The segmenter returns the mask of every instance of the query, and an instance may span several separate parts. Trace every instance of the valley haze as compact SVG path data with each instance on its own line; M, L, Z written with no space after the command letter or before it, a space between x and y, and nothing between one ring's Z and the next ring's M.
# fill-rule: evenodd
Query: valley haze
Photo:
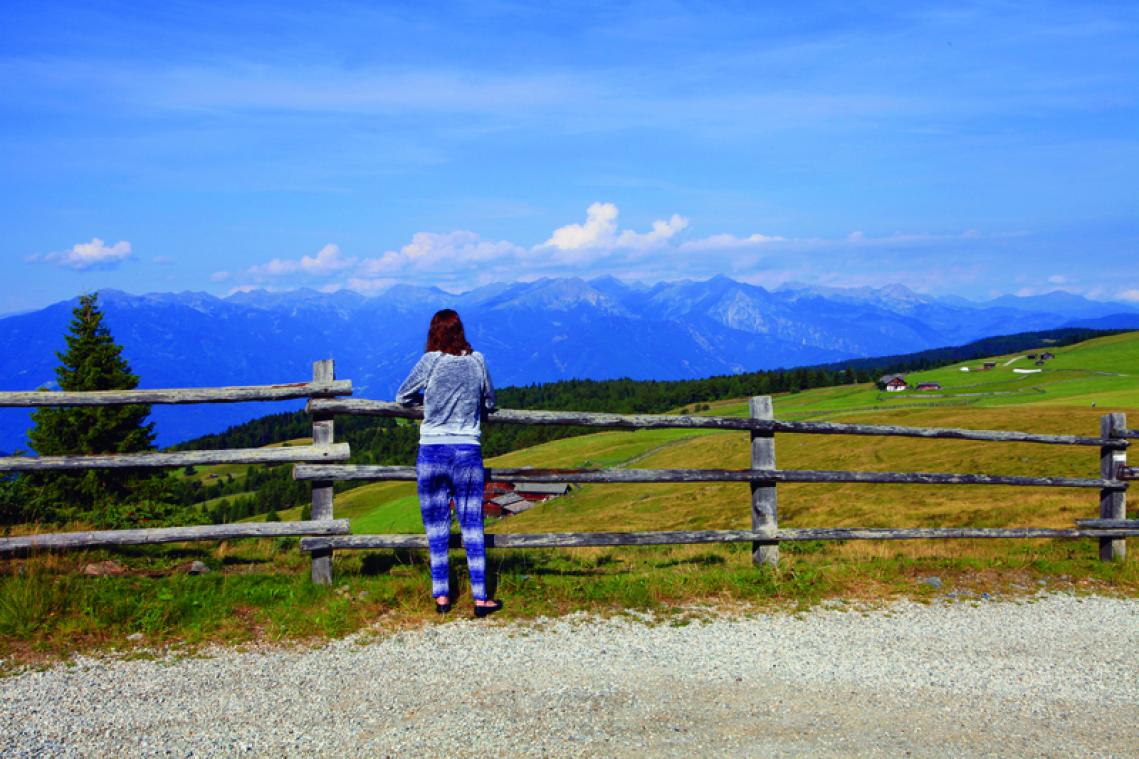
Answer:
M1139 328L1139 305L1094 301L1064 292L1024 297L1008 295L986 302L918 294L902 286L842 289L788 285L772 290L718 276L702 281L684 280L645 285L607 277L542 279L530 282L498 283L456 294L437 289L397 284L376 297L345 290L327 294L311 290L239 292L224 298L198 292L131 294L112 289L99 292L106 323L145 388L285 383L309 379L313 360L334 358L338 377L353 380L354 396L388 400L422 350L428 321L438 308L455 307L463 316L472 345L487 355L495 384L505 386L573 379L686 379L911 352L965 343L989 336L1062 327ZM0 318L1 390L56 389L54 372L75 301L69 299L36 311ZM159 445L167 445L267 414L301 407L299 402L153 408ZM24 449L29 411L3 410L0 450Z

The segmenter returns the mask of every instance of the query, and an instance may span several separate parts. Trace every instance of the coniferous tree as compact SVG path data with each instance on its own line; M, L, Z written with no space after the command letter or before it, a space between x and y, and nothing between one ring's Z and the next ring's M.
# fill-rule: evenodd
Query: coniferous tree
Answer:
M47 407L32 414L33 427L28 434L29 444L41 456L77 454L106 454L139 452L153 449L153 423L144 422L151 411L149 405L134 404L121 406ZM82 295L73 313L69 333L66 337L67 350L56 354L62 363L56 370L59 387L65 391L88 391L134 389L139 381L122 355L122 347L116 344L104 322L96 294ZM81 473L38 473L30 481L37 486L37 500L51 512L61 515L73 510L81 514L101 504L125 497L148 474L139 471L113 469L88 471Z

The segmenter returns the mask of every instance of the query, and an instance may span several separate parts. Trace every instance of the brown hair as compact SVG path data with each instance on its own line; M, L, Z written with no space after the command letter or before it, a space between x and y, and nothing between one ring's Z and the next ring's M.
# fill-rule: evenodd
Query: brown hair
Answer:
M437 312L433 317L430 324L426 345L426 352L439 351L453 355L463 355L471 353L472 349L465 336L463 325L457 312L451 309L444 309Z

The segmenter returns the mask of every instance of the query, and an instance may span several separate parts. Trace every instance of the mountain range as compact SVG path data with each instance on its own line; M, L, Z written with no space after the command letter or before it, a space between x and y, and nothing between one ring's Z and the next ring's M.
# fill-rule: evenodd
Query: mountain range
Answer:
M323 293L312 290L239 292L223 298L200 292L131 294L109 289L99 293L106 323L145 388L284 383L308 379L315 359L335 358L337 377L352 379L356 397L389 399L422 350L429 318L439 308L454 307L462 314L471 343L485 354L497 385L529 384L573 378L680 379L920 351L996 335L1069 326L1139 329L1139 305L1094 301L1063 292L1030 297L1005 296L986 302L918 294L900 285L846 289L787 284L773 291L720 276L704 281L681 280L649 286L608 277L589 280L570 278L492 284L459 294L401 284L370 298L351 291ZM0 390L54 388L54 371L75 300L56 303L40 310L0 318ZM159 443L166 445L268 413L300 407L295 403L154 407ZM0 410L0 451L25 447L28 411Z

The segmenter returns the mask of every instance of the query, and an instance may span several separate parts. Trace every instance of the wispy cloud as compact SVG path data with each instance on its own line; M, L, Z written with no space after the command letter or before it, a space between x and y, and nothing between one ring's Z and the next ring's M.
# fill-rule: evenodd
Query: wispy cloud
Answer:
M315 256L304 255L299 259L289 259L275 258L264 264L252 266L246 271L246 275L258 279L276 278L300 273L313 276L323 276L352 267L356 262L356 258L346 258L336 244L329 243L320 249Z
M380 256L363 260L357 270L357 275L368 279L444 272L449 269L466 269L488 264L502 264L526 256L526 249L511 242L483 240L476 232L459 230L448 233L419 232L413 235L411 242L396 250L388 251Z
M33 262L53 263L61 267L82 271L92 269L113 269L132 257L132 247L129 241L121 241L109 246L101 238L92 238L91 242L74 244L69 250L27 256L26 261Z
M886 235L875 236L867 235L859 230L853 231L846 236L845 243L856 246L873 246L906 245L943 242L950 240L969 240L981 238L980 231L973 229L968 229L959 233L949 234L909 233L897 232Z
M738 237L732 234L722 233L699 239L687 241L680 244L679 249L685 251L730 250L734 249L749 248L781 242L787 242L787 238L780 236L772 236L756 233L743 237Z
M319 254L298 259L277 259L247 268L241 279L253 283L304 275L307 280L324 279L323 290L350 289L367 295L384 291L397 281L459 289L494 281L510 281L547 276L592 276L605 274L650 281L726 273L746 281L774 286L794 279L824 284L901 282L925 291L937 288L939 282L974 281L979 275L976 267L932 265L927 257L911 260L906 256L885 260L895 267L890 273L882 272L883 259L865 256L863 249L878 247L909 251L968 246L984 238L975 229L952 234L902 233L876 235L854 232L837 238L793 237L755 232L748 234L718 233L686 240L690 219L677 214L655 220L643 231L621 227L618 205L599 201L587 206L584 221L556 227L545 241L529 246L506 240L487 239L474 231L416 232L407 244L372 257L348 257L334 245L326 246ZM220 282L225 271L213 275Z

